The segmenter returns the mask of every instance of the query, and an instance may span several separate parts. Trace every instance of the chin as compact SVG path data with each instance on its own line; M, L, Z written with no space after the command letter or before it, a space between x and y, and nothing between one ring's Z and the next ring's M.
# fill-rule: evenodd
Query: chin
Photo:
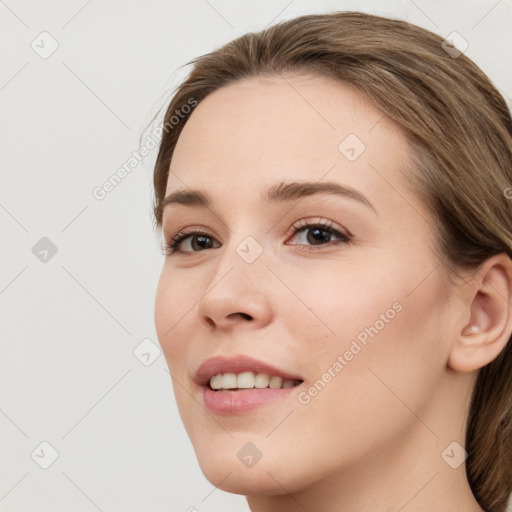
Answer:
M298 465L295 460L285 463L285 455L277 449L268 449L269 456L262 455L260 459L250 467L241 462L236 455L236 450L232 450L234 454L220 451L213 453L210 448L207 453L197 453L200 467L204 475L211 484L226 492L243 495L278 495L283 494L283 489L294 493L313 481L313 477L308 469L308 474L297 473Z
M262 466L259 470L255 468L247 469L238 468L226 471L208 465L204 467L200 464L203 473L210 483L223 491L235 494L246 495L279 495L283 493L283 487L289 489L290 474L285 479L277 476L277 480L271 477ZM272 468L268 470L271 475L275 476L281 474L276 470ZM296 490L292 484L292 491Z

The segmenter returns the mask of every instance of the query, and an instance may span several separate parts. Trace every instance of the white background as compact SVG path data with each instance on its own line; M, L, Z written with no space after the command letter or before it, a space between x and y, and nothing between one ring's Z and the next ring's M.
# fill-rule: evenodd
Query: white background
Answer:
M0 195L1 256L0 263L1 380L0 395L0 510L5 512L184 511L246 511L245 498L217 490L202 475L177 412L163 354L146 367L132 351L147 337L158 346L154 322L154 296L163 260L151 223L152 171L156 149L101 201L92 196L93 188L100 186L137 150L146 126L188 69L177 71L189 59L205 53L243 33L264 28L267 24L310 12L355 9L407 19L444 36L457 30L469 44L466 54L482 68L506 97L512 97L511 54L512 1L508 0L438 1L257 1L212 0L124 2L120 0L26 1L6 0L0 2L2 60L0 82L2 164ZM57 254L42 263L31 249L45 236L56 246ZM53 54L44 59L30 45L48 50L53 39L59 46ZM47 470L38 465L50 462L51 448L39 444L46 440L59 455Z

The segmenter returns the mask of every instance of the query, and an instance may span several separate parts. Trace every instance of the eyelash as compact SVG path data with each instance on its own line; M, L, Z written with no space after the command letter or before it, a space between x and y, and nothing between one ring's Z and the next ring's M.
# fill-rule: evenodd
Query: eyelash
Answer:
M321 221L312 223L307 220L303 220L292 227L292 237L306 228L312 229L318 228L341 239L336 244L330 243L321 244L317 246L313 245L307 246L303 244L289 244L295 245L306 251L316 250L326 246L337 245L340 243L349 244L353 240L351 236L335 228L330 221ZM210 235L199 228L192 228L188 230L183 230L173 235L170 239L165 241L164 246L164 255L170 255L175 253L190 254L198 253L204 251L182 251L178 248L182 241L194 235L202 235L208 238L213 239Z

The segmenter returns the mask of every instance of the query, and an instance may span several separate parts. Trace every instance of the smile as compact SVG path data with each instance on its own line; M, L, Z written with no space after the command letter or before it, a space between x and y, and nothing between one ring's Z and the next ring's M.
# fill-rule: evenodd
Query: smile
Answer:
M297 375L266 362L241 354L237 355L231 354L229 355L218 355L207 360L198 368L193 379L198 386L202 396L202 400L207 410L213 414L226 415L241 414L288 397L303 384L304 380Z
M274 389L291 388L303 382L298 379L284 379L279 376L272 376L266 373L256 373L251 371L247 371L238 374L232 373L217 374L210 378L209 385L212 390L223 390L238 391L244 389L263 389L267 388Z

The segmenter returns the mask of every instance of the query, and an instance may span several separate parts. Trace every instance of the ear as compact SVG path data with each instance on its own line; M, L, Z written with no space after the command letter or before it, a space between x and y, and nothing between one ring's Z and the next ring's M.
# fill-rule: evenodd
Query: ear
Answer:
M465 311L462 316L466 319L458 328L457 336L454 340L448 361L448 366L459 372L466 372L480 369L495 359L507 345L512 332L512 261L504 252L487 259L479 268L468 285L467 293L465 295Z

